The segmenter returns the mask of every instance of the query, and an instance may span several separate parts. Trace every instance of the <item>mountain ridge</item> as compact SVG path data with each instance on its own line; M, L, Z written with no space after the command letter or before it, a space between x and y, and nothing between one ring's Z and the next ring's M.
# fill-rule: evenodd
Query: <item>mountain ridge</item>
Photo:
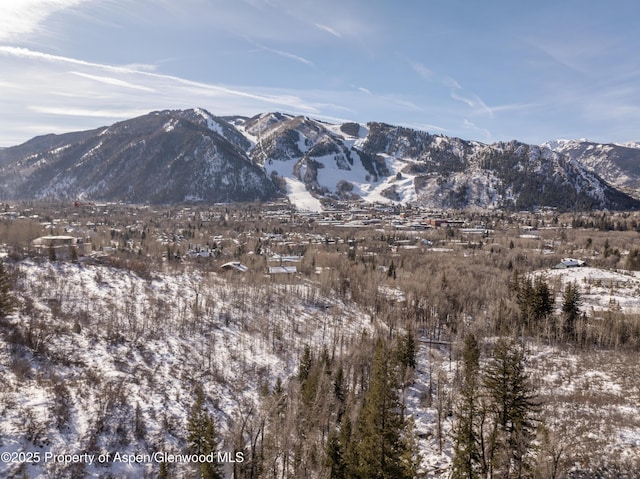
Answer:
M593 142L585 139L577 140L558 140L547 142L544 145L555 151L568 156L584 164L587 168L600 176L611 185L635 197L640 199L640 142L630 142L623 144L609 143L605 144Z
M162 110L97 129L58 135L45 135L0 151L0 196L5 199L78 199L150 203L264 201L286 196L300 209L322 210L322 201L363 200L371 202L406 203L435 208L526 209L549 207L565 210L610 209L637 209L640 201L611 186L597 167L558 144L537 146L515 141L486 144L378 122L333 124L278 112L263 113L253 117L235 116L218 117L201 108L184 110ZM640 186L639 170L636 183L621 185L628 190L634 185Z

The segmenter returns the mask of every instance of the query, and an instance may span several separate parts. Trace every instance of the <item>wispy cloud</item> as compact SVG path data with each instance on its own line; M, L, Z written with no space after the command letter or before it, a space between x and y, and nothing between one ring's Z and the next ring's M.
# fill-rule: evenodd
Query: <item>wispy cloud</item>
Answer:
M39 52L28 49L5 46L0 46L0 54L34 60L38 60L47 63L87 67L94 70L107 71L113 73L133 75L141 79L146 79L147 86L136 85L136 89L145 89L150 92L162 91L158 88L152 88L153 82L163 81L171 83L162 83L165 87L170 84L176 84L198 89L199 93L206 91L248 98L268 103L281 104L289 104L295 102L295 98L288 95L262 95L233 88L185 79L175 76L145 71L136 71L122 66L102 64ZM67 73L95 80L100 77L104 83L120 86L124 84L133 85L129 82L112 78L106 81L100 75L84 73L80 74L76 70Z
M40 52L24 48L0 46L0 60L3 69L2 78L3 87L0 91L0 103L11 109L12 114L0 116L0 146L27 140L33 131L28 125L46 124L42 118L48 118L52 126L50 130L37 132L42 134L60 130L60 124L64 124L67 131L91 128L110 123L114 119L122 119L157 109L204 107L218 114L242 114L251 115L264 111L280 110L312 115L319 114L321 107L336 112L325 104L328 94L308 94L308 100L291 90L256 88L205 83L156 72L140 71L127 67L92 62Z
M142 85L138 85L133 83L116 78L96 75L74 71L69 73L76 75L89 79L102 83L110 85L128 88L138 90L150 92L155 92L154 88L150 88Z
M494 110L486 105L482 99L476 95L472 95L471 97L467 97L459 94L458 92L460 89L453 88L450 94L451 98L455 100L463 103L467 105L471 108L477 113L485 113L489 115L489 116L493 116Z
M314 66L313 62L301 56L285 51L277 49L272 48L255 41L249 38L245 37L251 44L255 46L261 50L268 52L290 59L304 64L310 66Z
M492 136L491 132L487 129L478 126L472 122L467 119L464 119L463 123L465 127L476 132L477 132L481 133L484 137L484 141L491 142L492 140Z
M430 81L435 79L435 75L434 72L424 65L418 62L410 62L411 68L423 78Z
M318 23L313 24L321 30L322 30L338 38L342 38L342 34L334 29L326 25Z
M30 105L28 109L36 113L50 115L89 118L122 119L126 119L142 115L148 113L148 110L144 109L120 110L98 110L86 108L51 107L35 105Z
M130 72L135 71L125 67L102 64L51 54L32 50L27 48L10 46L4 45L0 45L0 53L9 56L25 58L26 59L41 60L53 63L59 63L82 66L99 68L110 71L119 72Z
M88 0L3 0L0 4L0 41L14 41L39 29L42 22L54 12L77 5Z
M410 68L422 78L429 82L434 82L441 85L449 90L449 94L450 98L456 101L464 103L476 113L481 112L493 116L493 111L478 95L471 93L465 93L464 89L458 81L452 77L438 74L420 62L409 61Z
M407 127L418 130L430 132L436 131L440 133L444 133L447 132L447 129L438 125L427 123L409 123L404 125Z

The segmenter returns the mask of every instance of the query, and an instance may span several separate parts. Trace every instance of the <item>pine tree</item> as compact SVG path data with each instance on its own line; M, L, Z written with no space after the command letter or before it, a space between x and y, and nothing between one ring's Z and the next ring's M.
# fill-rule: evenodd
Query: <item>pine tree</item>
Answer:
M358 462L354 472L356 477L364 479L402 479L411 477L403 459L407 453L407 449L403 436L404 423L400 411L400 402L398 398L398 385L397 376L393 361L389 361L390 353L385 343L379 338L375 347L369 388L365 395L363 405L356 424L357 443L356 448Z
M454 429L454 451L452 479L475 479L480 477L480 457L477 424L480 408L479 400L480 392L479 374L480 368L480 351L478 343L473 334L468 334L465 339L462 361L462 381L459 400L456 409L456 423Z
M146 427L143 416L141 408L139 403L136 403L134 418L134 437L138 440L143 440L146 434Z
M398 357L400 364L403 368L410 368L415 369L416 365L416 353L417 349L415 340L415 336L412 330L408 330L402 338L401 338L398 350Z
M564 330L568 337L575 340L576 333L575 328L575 324L580 315L581 296L577 286L575 283L567 283L563 296L562 312L563 312L565 321L564 326Z
M338 401L342 403L345 398L344 383L344 372L342 364L340 364L336 373L333 383L334 392L334 396Z
M217 432L214 419L205 409L203 403L203 394L201 389L196 390L196 398L190 412L187 425L187 437L189 453L199 455L206 455L217 452L218 448L218 441ZM217 462L200 462L199 472L202 479L221 479L224 478Z
M534 282L534 293L533 316L536 321L540 321L546 319L553 311L554 298L546 281L539 275Z
M326 464L329 469L329 479L347 479L343 445L341 442L339 433L336 431L332 431L328 438L326 446Z
M483 472L491 477L525 478L531 465L527 461L527 455L533 439L536 420L535 416L538 406L533 389L525 370L526 357L523 347L512 340L499 339L495 348L493 358L485 370L484 381L492 423L485 442L487 447L484 464L489 470Z
M640 250L636 248L632 249L627 256L626 263L626 268L630 270L636 271L640 270Z
M3 261L0 258L0 319L2 319L14 312L16 307L16 300L12 293L13 287L12 281L9 273L5 270Z
M387 277L391 278L396 279L396 268L393 260L392 260L387 270Z
M544 278L539 276L533 281L529 278L519 278L516 273L514 276L514 281L513 288L516 293L516 301L519 307L520 313L521 324L529 330L535 331L541 321L545 319L552 313L554 300L549 287Z
M310 346L309 345L305 345L302 357L299 364L298 371L298 380L302 383L307 379L311 370L313 359Z
M159 470L158 474L157 479L168 479L171 477L168 463L164 462L161 462L159 466Z
M534 288L530 278L520 278L519 282L516 286L516 298L520 311L520 317L521 323L528 328L529 327L533 318Z

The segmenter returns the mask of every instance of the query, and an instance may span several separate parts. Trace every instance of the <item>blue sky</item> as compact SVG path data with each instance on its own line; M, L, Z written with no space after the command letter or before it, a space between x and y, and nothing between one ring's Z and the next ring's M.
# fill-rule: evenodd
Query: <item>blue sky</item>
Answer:
M534 143L561 138L586 138L601 142L640 141L640 4L635 0L590 1L414 0L388 1L338 0L2 0L0 7L0 146L15 145L37 135L93 128L160 109L202 107L217 115L280 111L332 121L380 121L488 143L514 139Z

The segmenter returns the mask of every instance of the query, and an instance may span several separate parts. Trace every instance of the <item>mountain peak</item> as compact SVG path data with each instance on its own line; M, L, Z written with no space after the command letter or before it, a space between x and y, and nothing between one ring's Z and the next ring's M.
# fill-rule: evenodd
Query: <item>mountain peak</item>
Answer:
M35 138L25 144L0 151L0 194L7 199L51 198L70 199L78 197L111 201L170 203L196 199L207 202L267 200L283 194L302 209L322 209L321 200L365 200L370 202L407 203L437 208L528 209L547 206L563 209L625 209L638 207L639 203L605 183L589 164L586 157L618 158L619 168L628 160L631 175L631 153L638 154L640 150L614 145L600 145L572 140L558 140L539 146L513 141L489 145L378 122L333 124L277 112L263 113L250 118L240 116L218 117L203 108L184 110L161 110L95 130Z

